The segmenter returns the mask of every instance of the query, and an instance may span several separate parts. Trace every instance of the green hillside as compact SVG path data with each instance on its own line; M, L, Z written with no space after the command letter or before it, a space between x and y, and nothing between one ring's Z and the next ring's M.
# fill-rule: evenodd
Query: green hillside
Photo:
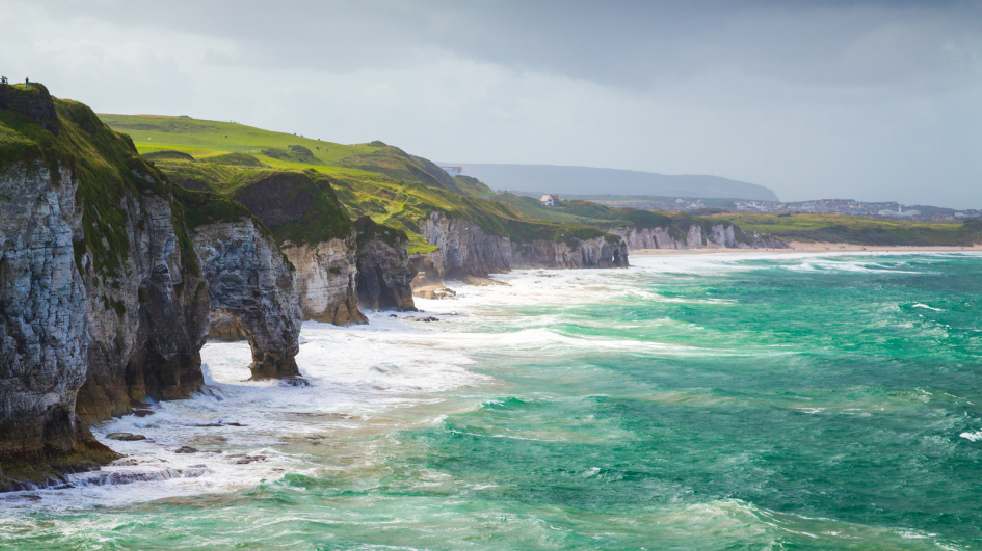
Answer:
M125 192L153 191L166 197L170 195L170 185L152 166L138 157L129 138L105 125L89 107L76 101L55 98L40 84L3 86L0 107L0 171L13 162L40 161L52 168L57 166L70 168L78 179L77 199L82 211L83 242L76 244L76 256L90 252L96 273L102 275L118 275L128 249L125 216L118 206ZM182 250L190 254L190 241L179 223L175 225ZM174 217L183 216L179 206L174 205Z
M213 191L236 199L255 185L285 171L302 173L314 180L328 183L352 220L364 214L378 223L406 231L412 253L434 250L420 234L422 221L434 210L477 223L486 231L524 241L536 238L594 237L603 234L606 224L578 215L563 216L541 207L535 201L518 203L507 197L501 198L478 181L467 178L453 178L429 161L382 142L346 145L261 129L236 123L200 120L184 117L136 115L101 115L104 121L118 131L128 133L141 154L179 183L190 189Z
M749 213L727 213L713 214L712 218L733 222L746 231L773 235L786 240L880 246L968 246L982 242L982 220L972 220L961 223L938 223L874 219L832 214L795 213L791 214Z

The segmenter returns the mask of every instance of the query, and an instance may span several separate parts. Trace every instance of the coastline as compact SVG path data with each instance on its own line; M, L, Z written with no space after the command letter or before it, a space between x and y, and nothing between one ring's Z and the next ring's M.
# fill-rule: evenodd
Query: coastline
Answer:
M421 547L439 547L446 534L497 538L516 548L543 541L560 525L571 542L602 535L611 548L638 548L648 541L682 534L671 547L685 547L702 527L700 514L755 531L722 534L761 544L797 532L821 533L835 547L839 532L877 548L914 537L930 540L962 536L952 527L942 533L911 519L885 529L879 518L859 525L842 513L815 519L782 514L766 496L753 501L717 497L756 475L743 467L747 452L774 466L784 458L767 459L772 439L793 437L810 454L780 491L789 494L835 483L810 479L806 469L828 455L825 448L807 446L820 426L854 427L915 455L925 453L885 429L912 415L932 416L938 401L923 403L921 387L901 386L905 393L884 395L878 377L898 371L891 354L863 375L862 383L826 372L854 373L844 345L836 362L807 352L826 347L824 335L733 333L732 319L752 320L760 301L743 299L745 277L734 282L714 277L710 294L697 278L762 268L746 255L711 249L712 255L642 256L633 270L520 270L493 276L498 285L479 280L446 282L458 291L451 300L419 300L420 312L372 312L370 325L339 327L308 320L303 326L298 364L311 385L301 387L246 380L251 356L247 342L212 342L201 349L208 389L190 399L161 402L94 427L93 433L128 456L102 470L68 476L74 487L23 492L0 501L14 544L83 547L96 538L151 548L164 532L181 534L178 544L204 542L213 547L232 547L245 540L260 547L293 548L329 540L388 546L411 540ZM822 301L783 301L767 315L774 319L793 307L800 323L817 327L826 320L808 320L808 307L830 312L840 321L863 288L840 296L834 273L854 281L906 265L908 259L861 259L868 251L782 254L740 249L776 260L767 281L812 281L830 291L831 308ZM934 341L932 319L946 319L945 290L923 284L936 293L875 295L880 306L858 312L867 316L889 315L890 328L926 344ZM649 465L660 459L687 479L664 490L671 501L654 503L640 528L615 509L636 494L636 479L612 479L624 465ZM606 508L597 517L563 525L569 517L561 496L543 502L538 494L504 503L487 499L553 483L555 476ZM925 450L940 438L955 441L949 448L974 446L979 423L973 418L929 429ZM778 419L765 435L750 434L730 449L707 446L706 430L716 439L740 434L744 415L759 422ZM519 510L529 519L487 526L482 519ZM675 445L670 453L643 447L657 431ZM689 489L714 476L727 484L693 496ZM877 278L902 286L935 276ZM719 454L698 473L685 471L708 453ZM851 454L852 442L832 439L830 447ZM375 528L408 510L412 520ZM144 440L115 440L112 433L144 435ZM946 401L948 415L955 416L962 401ZM975 495L959 486L951 492L961 500ZM271 526L269 502L283 508ZM902 323L924 319L922 333ZM928 474L943 482L946 471L940 467ZM650 482L664 475L637 469ZM773 393L764 390L775 381L786 386ZM665 418L680 430L664 433ZM709 388L721 380L734 390ZM847 460L866 460L859 449ZM749 483L768 483L764 472ZM591 454L567 453L584 449L601 450ZM543 475L534 465L552 465ZM971 372L968 364L952 381ZM697 434L687 426L710 427Z
M784 254L807 253L838 253L842 252L865 253L934 253L957 252L982 252L982 244L970 246L886 246L858 245L842 243L813 243L792 241L787 248L715 248L693 249L639 249L629 251L632 256L692 255L719 254L723 253L728 254L759 254L763 253Z

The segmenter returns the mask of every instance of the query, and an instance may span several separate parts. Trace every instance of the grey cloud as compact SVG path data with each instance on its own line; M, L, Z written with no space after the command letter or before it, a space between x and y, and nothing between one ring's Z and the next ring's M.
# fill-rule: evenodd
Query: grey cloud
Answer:
M178 114L232 120L345 142L381 139L432 158L455 161L584 165L677 173L708 173L768 185L786 199L839 196L982 207L982 155L978 154L982 121L982 3L956 1L638 2L580 1L312 1L164 2L103 0L48 2L6 0L0 12L0 71L20 79L24 73L48 83L56 94L85 101L102 111Z
M488 2L439 0L428 3L387 1L259 1L180 3L141 1L123 3L101 0L87 3L68 2L50 13L53 17L92 16L131 25L169 28L228 38L243 46L239 62L353 71L368 66L397 66L436 50L486 62L530 70L545 71L610 85L645 89L706 72L737 71L747 75L808 85L853 87L910 86L914 88L956 86L982 72L982 4L974 2L929 1L923 2L711 2L591 1L581 0Z

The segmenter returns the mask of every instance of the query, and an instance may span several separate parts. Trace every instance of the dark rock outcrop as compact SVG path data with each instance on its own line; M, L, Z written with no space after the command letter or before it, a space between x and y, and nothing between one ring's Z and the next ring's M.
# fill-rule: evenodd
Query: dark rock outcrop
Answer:
M38 83L25 86L0 86L0 110L13 112L32 121L52 133L57 134L60 128L53 99L46 87Z
M362 217L355 222L357 249L356 259L357 269L357 292L360 304L365 308L376 310L415 310L410 283L416 275L410 268L407 250L408 240L404 232L377 224L367 217Z
M193 231L194 248L200 259L202 270L209 284L211 311L211 334L220 338L231 339L241 336L249 341L252 354L251 370L253 379L286 378L299 377L299 371L294 358L299 350L298 342L301 323L301 316L293 267L276 246L274 238L247 218L233 222L217 223L195 227Z

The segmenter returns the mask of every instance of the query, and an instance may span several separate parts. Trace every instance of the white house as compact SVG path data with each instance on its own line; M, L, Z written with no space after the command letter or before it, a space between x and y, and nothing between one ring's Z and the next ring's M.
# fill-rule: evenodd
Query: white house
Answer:
M551 194L543 194L539 199L540 205L547 207L553 207L559 205L559 196Z

